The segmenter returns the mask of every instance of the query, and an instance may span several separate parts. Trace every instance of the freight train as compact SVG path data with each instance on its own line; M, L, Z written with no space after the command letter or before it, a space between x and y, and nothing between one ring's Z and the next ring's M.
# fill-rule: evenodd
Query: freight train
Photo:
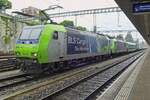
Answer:
M50 72L68 67L70 67L67 65L73 65L85 62L89 62L99 60L104 58L105 57L111 57L111 55L113 55L128 52L132 52L138 49L135 43L124 42L124 41L114 39L110 39L110 38L106 36L101 34L97 34L85 31L81 31L74 29L65 27L61 25L49 24L45 24L47 25L26 26L23 30L16 43L15 53L19 62L20 62L21 66L21 71L25 72L26 73L31 73L36 74L44 72Z

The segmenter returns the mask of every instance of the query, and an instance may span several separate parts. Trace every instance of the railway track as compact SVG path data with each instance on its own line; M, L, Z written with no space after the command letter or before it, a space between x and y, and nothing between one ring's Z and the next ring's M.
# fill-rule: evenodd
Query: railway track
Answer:
M2 58L4 59L0 59L0 72L10 71L13 70L17 69L17 66L15 66L15 58Z
M12 86L17 85L23 83L27 81L30 81L32 78L27 77L27 75L22 73L17 73L19 74L15 74L10 76L0 78L0 90L11 87Z
M140 57L140 55L136 56L135 56L128 59L120 63L113 65L113 67L109 67L109 68L104 70L101 72L102 71L97 71L97 72L91 75L89 75L81 80L80 80L77 82L56 92L45 98L45 99L58 100L89 100L94 98L94 93L96 93L96 91L103 92L106 87L107 89L107 85L108 87L110 83L114 81L114 79L116 79L124 70L128 68L128 66L132 64L136 59Z
M103 90L105 85L109 83L113 80L124 70L133 62L139 57L143 54L135 53L134 54L130 54L130 56L124 58L119 60L119 59L113 62L105 64L97 65L98 64L94 65L88 67L76 69L73 71L68 72L60 74L46 80L47 81L35 82L37 83L33 85L28 87L27 86L24 88L11 94L2 96L5 100L20 99L26 99L30 100L37 99L35 100L42 99L55 99L53 100L60 99L65 99L72 100L74 97L74 100L80 100L90 98L94 92L100 89L102 89ZM94 83L94 87L93 85Z
M4 56L0 56L0 59L6 59L11 58L15 58L15 56L13 55L8 55L6 56L5 54Z

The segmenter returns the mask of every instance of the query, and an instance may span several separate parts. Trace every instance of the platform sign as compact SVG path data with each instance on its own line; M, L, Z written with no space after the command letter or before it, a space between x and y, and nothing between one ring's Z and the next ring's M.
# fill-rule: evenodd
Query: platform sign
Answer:
M142 13L144 13L142 14L150 12L150 2L146 2L148 3L139 3L133 4L133 13L139 14Z

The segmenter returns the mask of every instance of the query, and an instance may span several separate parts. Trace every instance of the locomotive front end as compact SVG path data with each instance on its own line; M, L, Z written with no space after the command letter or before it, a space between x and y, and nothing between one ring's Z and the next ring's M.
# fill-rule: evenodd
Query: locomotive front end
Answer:
M19 37L19 38L16 43L16 46L15 53L18 59L17 58L18 63L20 63L21 70L24 71L28 71L28 72L32 71L33 68L36 68L32 66L39 66L38 60L39 56L39 47L40 35L42 31L43 27L41 26L31 26L29 27L25 27L22 32L20 36Z

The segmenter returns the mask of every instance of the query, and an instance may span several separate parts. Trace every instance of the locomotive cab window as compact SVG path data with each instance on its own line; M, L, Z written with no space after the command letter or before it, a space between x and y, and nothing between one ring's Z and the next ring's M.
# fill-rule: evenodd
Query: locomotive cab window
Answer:
M30 27L28 28L24 28L19 38L21 40L35 40L39 39L41 32L43 27L36 27L32 28L34 27Z
M58 39L58 32L56 30L53 35L53 39L56 40Z

